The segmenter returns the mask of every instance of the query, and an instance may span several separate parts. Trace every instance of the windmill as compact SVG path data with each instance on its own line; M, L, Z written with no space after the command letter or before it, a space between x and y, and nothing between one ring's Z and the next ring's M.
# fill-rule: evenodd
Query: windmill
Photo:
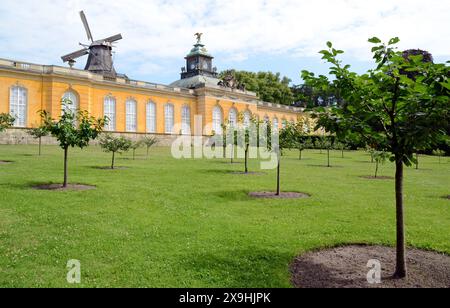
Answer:
M112 51L113 43L122 39L122 35L118 34L101 40L94 41L86 16L82 10L80 16L86 32L90 45L79 44L85 48L62 57L63 62L67 62L71 68L73 67L77 59L89 54L85 70L110 77L116 77L116 72L114 68Z

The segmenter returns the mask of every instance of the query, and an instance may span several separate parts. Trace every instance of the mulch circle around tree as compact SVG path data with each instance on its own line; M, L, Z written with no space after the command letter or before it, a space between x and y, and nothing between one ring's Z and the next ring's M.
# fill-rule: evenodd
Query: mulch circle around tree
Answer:
M4 165L14 163L12 161L0 160L0 165Z
M385 176L380 176L374 177L376 176L362 176L360 177L364 179L377 180L393 180L394 178L395 177Z
M293 285L298 288L450 288L450 256L440 253L408 248L407 255L408 278L399 280L391 278L395 268L396 252L395 248L380 246L358 246L354 245L323 250L307 253L295 259L290 268ZM373 267L368 267L369 260L378 260L381 265L381 284L369 284L367 277L369 272Z
M266 175L266 173L262 172L246 172L248 173L244 172L230 172L230 174L237 175Z
M97 188L95 186L79 184L69 184L65 189L62 184L45 184L41 185L33 186L33 189L37 190L58 191L82 191L93 190Z
M251 197L263 199L299 199L310 198L310 195L304 193L292 192L283 192L279 195L278 195L274 192L250 192L249 195Z

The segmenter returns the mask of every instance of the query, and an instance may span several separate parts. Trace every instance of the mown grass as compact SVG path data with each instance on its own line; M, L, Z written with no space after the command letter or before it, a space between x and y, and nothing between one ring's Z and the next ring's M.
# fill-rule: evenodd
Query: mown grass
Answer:
M174 160L168 148L153 148L147 161L143 149L134 162L129 154L118 158L118 165L130 168L113 171L94 168L109 165L110 156L96 147L70 151L70 182L95 185L98 189L91 191L57 192L32 190L32 185L62 181L62 152L56 147L44 146L42 158L36 156L37 149L33 146L0 146L0 160L12 160L12 164L0 165L0 287L73 287L66 282L66 264L69 259L80 259L82 268L82 287L291 287L288 265L298 254L312 249L347 243L367 243L395 245L395 229L394 184L392 180L370 180L359 177L372 174L375 168L365 152L348 152L343 160L338 151L332 154L333 168L326 168L326 155L315 151L306 151L302 162L295 151L283 157L282 190L309 193L312 198L297 200L256 200L247 196L250 191L275 190L275 171L266 171L265 175L250 176L230 174L229 171L242 171L243 164L229 164L227 160ZM442 198L450 193L450 164L448 158L439 163L437 157L421 157L421 170L407 169L405 183L406 225L408 245L450 253L450 201ZM393 176L393 165L382 165L381 176ZM259 165L257 161L251 161L251 170L256 171Z

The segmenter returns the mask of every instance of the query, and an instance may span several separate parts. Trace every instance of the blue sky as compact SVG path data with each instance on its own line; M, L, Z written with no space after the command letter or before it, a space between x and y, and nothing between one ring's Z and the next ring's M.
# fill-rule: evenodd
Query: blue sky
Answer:
M429 50L439 62L450 60L450 1L438 0L421 1L417 0L317 0L313 1L299 0L193 0L189 1L169 0L117 0L113 1L85 0L58 1L54 0L2 0L0 11L0 57L44 64L64 65L59 57L81 48L78 43L86 43L87 39L78 12L85 10L95 39L99 39L122 32L124 39L117 44L115 57L116 69L132 78L167 84L179 78L180 69L184 64L184 57L193 45L195 32L204 32L204 42L215 57L215 64L219 70L231 68L255 71L273 71L289 77L296 83L300 83L300 70L307 69L319 73L326 73L327 69L317 52L325 46L326 41L333 41L335 46L346 51L345 62L350 64L358 71L363 71L371 66L370 44L366 43L369 37L378 36L384 40L397 36L401 37L400 49L420 48ZM83 67L86 59L80 59L77 67Z

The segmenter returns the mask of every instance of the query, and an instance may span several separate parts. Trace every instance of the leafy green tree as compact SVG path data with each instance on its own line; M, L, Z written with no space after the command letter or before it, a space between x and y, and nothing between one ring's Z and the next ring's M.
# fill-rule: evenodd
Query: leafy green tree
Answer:
M90 141L96 139L103 130L107 120L103 118L96 119L90 116L87 111L80 111L75 113L67 107L73 103L69 100L63 98L62 102L63 108L62 116L58 119L54 120L47 111L43 110L40 113L43 123L43 128L49 132L54 137L58 140L60 146L64 151L64 177L63 188L67 188L68 184L68 153L70 147L76 147L83 148L88 146Z
M449 127L449 114L450 68L446 65L423 61L422 55L404 57L403 53L398 51L395 46L399 41L398 37L391 39L388 44L383 44L377 37L368 40L375 45L372 50L376 64L375 68L362 75L351 71L349 65L343 65L338 56L344 52L334 48L331 42L327 43L328 49L321 51L324 59L331 64L330 74L334 76L333 82L324 76L317 76L304 70L303 78L308 83L318 86L332 87L339 90L345 102L341 107L318 110L318 125L342 138L346 137L389 153L396 167L395 185L397 232L397 254L395 278L403 278L407 276L407 269L405 258L404 205L403 191L404 165L410 166L414 160L414 153L423 148L432 148L443 139L448 139L445 128Z
M9 114L5 113L1 113L0 116L0 132L2 132L13 125L15 121L15 118Z
M285 126L287 127L282 128L280 132L279 133L279 141L278 143L273 149L277 155L278 160L277 169L277 188L276 195L280 197L281 191L281 160L282 156L281 154L283 150L293 148L294 140L294 135L290 125Z
M257 93L259 98L264 101L278 104L291 105L294 101L294 97L290 88L290 79L286 77L281 77L280 73L264 72L259 72L257 73L245 71L228 70L221 73L219 77L222 78L228 74L232 74L240 84L243 84L247 90Z
M325 138L323 144L324 149L327 151L327 167L330 168L331 168L331 160L330 158L331 150L333 150L333 143L331 139L329 138Z
M245 114L240 112L238 119L240 124L241 124L239 128L237 128L241 131L237 134L237 138L238 144L243 145L244 149L245 156L244 165L245 174L249 174L249 167L248 167L250 147L258 145L258 136L256 136L258 132L258 127L260 124L256 118L256 117L252 116L247 126L244 125L244 120ZM252 140L252 135L254 137Z
M379 166L380 164L384 164L390 157L390 154L386 152L382 151L375 151L373 154L374 160L376 164L375 172L375 176L373 177L377 178L378 176Z
M42 138L49 135L49 131L43 126L35 128L33 128L28 130L28 134L34 138L34 139L38 139L39 147L38 153L40 157L41 156Z
M157 138L150 136L145 136L145 137L141 139L141 141L142 145L146 147L147 159L149 156L149 154L150 148L157 144L158 142Z
M138 141L131 141L131 145L130 148L132 151L133 156L133 160L135 160L136 154L136 150L142 147L143 145L143 144L140 140Z
M122 136L118 137L116 137L110 134L105 134L100 140L99 144L104 151L108 153L112 153L111 169L115 169L115 159L116 153L119 154L126 152L130 149L132 144L131 140L126 138Z
M368 152L371 158L371 163L374 163L375 161L375 157L374 157L376 150L375 148L369 145L367 145L366 148L366 152Z
M343 158L345 157L344 152L347 148L347 146L345 142L339 141L337 142L336 142L334 146L336 150L342 151L341 152L341 157Z

